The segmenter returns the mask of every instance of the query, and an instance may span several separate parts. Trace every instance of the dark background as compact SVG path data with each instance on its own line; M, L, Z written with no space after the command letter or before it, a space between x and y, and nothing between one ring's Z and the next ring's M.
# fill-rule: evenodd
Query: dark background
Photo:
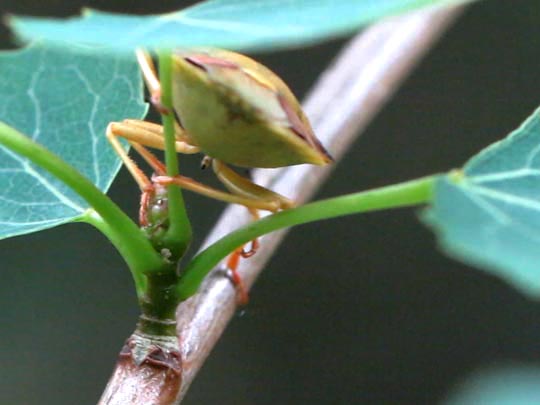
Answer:
M517 362L540 365L540 304L528 300L498 279L450 260L437 251L433 235L418 222L416 210L402 210L327 221L293 230L252 290L250 306L232 322L190 390L185 404L387 404L436 404L454 384L479 367ZM459 166L471 155L516 127L540 102L540 3L536 0L491 0L474 4L422 63L336 169L333 177L318 194L320 198L391 183ZM0 242L0 404L91 404L97 402L124 340L133 330L138 314L131 278L123 262L104 237L87 225L74 224ZM301 97L342 44L340 40L305 49L256 56L277 71ZM159 12L174 10L189 2L162 1L149 7L147 1L2 0L0 12L59 16L76 12L83 5L114 11ZM218 216L223 204L188 194L187 201L198 244ZM134 217L136 213L139 192L124 169L113 185L110 195ZM198 172L198 158L182 158L184 171L208 182L211 174ZM0 47L10 47L7 31L0 29Z

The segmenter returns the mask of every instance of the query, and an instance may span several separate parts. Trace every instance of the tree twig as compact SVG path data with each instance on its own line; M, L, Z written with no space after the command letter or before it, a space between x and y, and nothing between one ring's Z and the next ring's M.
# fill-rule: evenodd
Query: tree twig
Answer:
M304 106L315 132L337 161L395 91L420 58L440 36L463 9L459 7L426 9L407 15L388 19L373 25L351 40L328 69L322 74L305 101ZM182 400L195 376L236 310L236 299L234 287L218 267L207 277L198 294L181 304L177 310L178 334L183 365L181 389L177 397L177 404ZM332 166L320 167L302 165L272 170L259 170L254 173L255 181L301 203L309 199L330 173ZM163 403L156 397L155 403L147 396L138 396L134 377L119 365L113 374L100 403L105 404L121 404L115 398L130 398L131 403L143 404L138 399L144 399L145 404ZM239 271L247 287L251 286L285 235L284 230L263 237L257 254L248 260L242 260ZM230 206L224 212L204 243L205 246L249 221L249 216L243 207Z

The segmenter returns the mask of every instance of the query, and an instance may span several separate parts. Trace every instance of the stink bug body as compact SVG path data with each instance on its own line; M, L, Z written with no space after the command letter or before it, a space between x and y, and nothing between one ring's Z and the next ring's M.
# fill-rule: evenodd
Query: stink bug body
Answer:
M266 67L243 55L229 51L214 49L175 50L172 54L172 80L173 112L176 118L176 150L180 153L202 153L206 155L204 163L210 162L214 171L229 192L215 189L183 176L167 177L162 163L150 153L146 147L164 149L163 129L160 125L138 120L126 120L120 123L111 123L107 130L107 137L138 183L142 191L140 219L141 225L146 225L149 196L155 186L128 156L118 141L118 137L126 138L130 143L152 167L157 174L153 181L163 184L177 184L184 188L221 200L245 205L255 217L258 209L276 211L292 207L294 203L287 198L268 189L257 185L233 171L227 164L244 167L270 168L306 163L324 165L333 160L316 137L298 101L283 81ZM152 60L146 52L139 50L136 55L154 104L163 111L160 102L161 87ZM237 259L228 263L237 263Z

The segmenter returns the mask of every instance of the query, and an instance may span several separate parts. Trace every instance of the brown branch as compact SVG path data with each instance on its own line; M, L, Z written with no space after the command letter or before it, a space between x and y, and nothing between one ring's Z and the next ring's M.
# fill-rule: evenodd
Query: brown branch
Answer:
M387 19L368 28L356 37L344 48L330 67L323 73L304 103L305 110L313 125L316 134L338 160L398 87L420 58L440 36L460 12L461 7L427 9L404 16ZM199 293L180 305L177 312L178 332L183 367L181 378L181 388L176 399L177 403L181 401L195 376L236 310L235 290L221 269L214 269L202 285ZM299 202L304 202L312 195L330 173L332 167L319 167L303 165L271 170L258 170L254 175L255 181ZM127 397L132 404L154 404L163 403L160 398L165 387L153 386L154 397L139 393L137 379L142 386L148 386L143 369L149 365L139 367L139 377L133 375L135 368L127 370L119 362L99 404L123 404ZM241 262L239 271L247 287L251 286L269 258L285 235L284 230L261 238L261 247L255 256ZM205 247L250 220L243 207L232 206L226 209L205 242Z

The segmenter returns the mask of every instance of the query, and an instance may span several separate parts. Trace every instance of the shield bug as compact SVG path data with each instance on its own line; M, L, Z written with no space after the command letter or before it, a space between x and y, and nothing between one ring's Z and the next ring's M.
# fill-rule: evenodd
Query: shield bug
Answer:
M231 169L228 164L241 167L272 168L306 163L324 165L333 160L314 134L309 122L296 98L286 84L275 74L263 65L244 55L220 49L189 49L175 51L171 54L173 71L172 76L173 111L166 111L174 114L176 119L176 150L180 153L204 153L203 165L210 165L227 190L223 191L205 185L184 176L167 177L163 165L146 147L164 149L163 130L160 125L140 120L126 120L120 123L111 123L107 130L107 137L138 183L143 193L141 204L140 221L143 226L147 221L148 193L152 192L154 183L146 177L125 152L118 141L118 137L126 138L134 148L152 167L157 174L153 181L163 184L176 184L184 188L213 198L246 206L255 217L257 210L276 211L294 206L292 200L256 184ZM161 87L152 60L146 52L138 49L137 58L154 105L163 112L160 102ZM228 260L237 284L239 279L235 271L239 255L247 256L251 254L240 249L235 254L237 258Z

